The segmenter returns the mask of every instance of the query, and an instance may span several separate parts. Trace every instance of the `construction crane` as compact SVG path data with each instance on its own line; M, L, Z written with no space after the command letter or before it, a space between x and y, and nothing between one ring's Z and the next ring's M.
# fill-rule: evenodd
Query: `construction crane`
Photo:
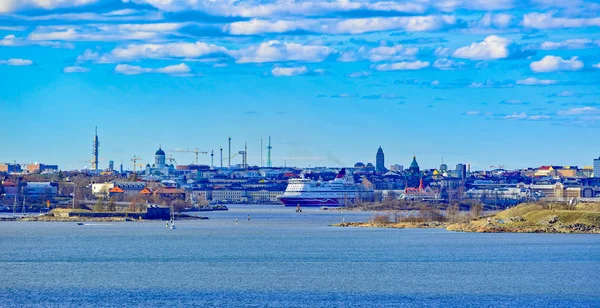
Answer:
M174 162L176 166L177 164L176 159L170 154L168 158L166 159L170 162L169 163L173 165Z
M208 152L199 150L198 148L190 149L182 149L178 148L178 149L173 150L173 152L192 153L196 154L195 155L195 164L198 165L198 158L199 154L208 154Z
M144 165L141 163L136 163L139 161L141 162L142 158L138 157L135 154L134 156L131 160L133 163L133 170L135 174L136 172L136 167L138 166L142 167L139 169L143 168Z

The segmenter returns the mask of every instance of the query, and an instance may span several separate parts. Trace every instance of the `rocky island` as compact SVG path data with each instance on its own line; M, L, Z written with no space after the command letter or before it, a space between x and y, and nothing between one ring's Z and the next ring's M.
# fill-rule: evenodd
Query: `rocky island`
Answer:
M596 203L569 204L564 203L535 202L537 203L526 203L486 216L475 215L476 219L466 213L462 214L447 210L443 215L441 211L430 209L423 211L416 217L392 219L390 214L376 214L369 222L346 222L337 224L333 226L348 227L399 228L444 228L450 231L465 232L494 233L508 232L515 233L573 233L600 234L600 204ZM434 216L430 213L439 213Z

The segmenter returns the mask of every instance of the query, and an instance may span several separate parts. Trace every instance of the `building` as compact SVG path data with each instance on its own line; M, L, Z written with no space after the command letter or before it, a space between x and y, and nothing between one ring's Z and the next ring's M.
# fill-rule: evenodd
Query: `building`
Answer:
M119 195L130 196L138 194L142 190L146 187L146 184L142 182L108 182L106 183L98 183L92 184L92 193L97 197L102 197L106 198L115 195ZM118 187L118 189L114 188Z
M409 170L410 174L418 174L420 173L420 169L418 164L416 160L416 156L413 156L413 159L410 165Z
M22 192L29 197L38 197L36 198L42 197L51 198L57 196L58 190L58 183L54 182L27 182Z
M378 149L376 156L376 172L379 173L384 173L387 171L385 167L385 157L382 149L381 146Z
M404 166L402 165L396 164L392 164L394 165L390 165L390 170L397 172L401 172L404 171Z
M0 164L0 172L9 173L18 173L22 172L21 166L18 164Z
M166 165L166 155L160 146L155 155L155 162L151 167L148 163L146 166L145 175L167 176L173 174L175 169L173 165Z
M48 165L37 163L32 163L34 164L30 164L26 165L25 169L30 173L34 173L53 172L58 172L59 168L58 169L58 165Z
M464 180L465 178L466 180L467 172L467 165L465 164L460 163L456 165L456 170L458 177L459 178Z
M598 158L593 160L593 176L597 178L600 178L600 157Z

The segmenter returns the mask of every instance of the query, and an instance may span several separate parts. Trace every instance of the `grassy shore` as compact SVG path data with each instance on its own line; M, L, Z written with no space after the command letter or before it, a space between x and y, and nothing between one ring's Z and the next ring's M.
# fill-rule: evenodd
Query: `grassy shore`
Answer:
M465 232L498 233L504 232L521 233L577 233L600 234L600 204L596 203L579 204L571 207L566 204L538 202L539 203L526 203L488 216L470 220L468 215L455 215L451 217L435 215L424 215L411 218L419 221L390 221L389 216L383 215L377 215L367 222L340 223L333 226L350 227L395 228L445 228L450 231ZM436 217L431 220L427 217ZM422 213L428 212L422 209Z
M600 204L580 204L571 209L566 209L563 204L526 203L497 213L489 217L472 220L467 223L461 223L451 224L446 228L451 231L492 233L501 232L532 233L585 233L600 234Z

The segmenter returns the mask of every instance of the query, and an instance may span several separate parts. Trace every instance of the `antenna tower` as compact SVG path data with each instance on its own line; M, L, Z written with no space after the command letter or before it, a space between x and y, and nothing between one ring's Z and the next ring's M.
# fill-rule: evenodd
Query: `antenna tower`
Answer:
M271 138L269 135L269 142L267 148L268 152L267 150L267 167L272 167L271 154L272 147L271 144Z
M92 171L93 169L96 174L98 172L99 162L99 142L97 132L97 126L95 129L95 135L93 145L93 150L92 155L93 153L92 164Z

